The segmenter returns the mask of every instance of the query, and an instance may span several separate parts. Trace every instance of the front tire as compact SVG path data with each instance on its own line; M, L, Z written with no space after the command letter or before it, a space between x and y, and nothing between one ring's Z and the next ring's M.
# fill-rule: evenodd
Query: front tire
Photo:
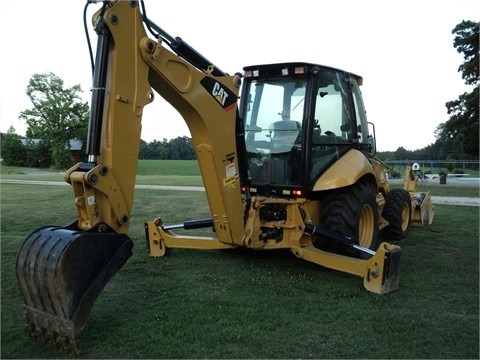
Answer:
M388 221L389 225L383 229L382 234L385 238L393 240L400 240L406 237L410 228L412 216L412 206L409 192L402 189L393 189L388 193L384 209L381 216Z

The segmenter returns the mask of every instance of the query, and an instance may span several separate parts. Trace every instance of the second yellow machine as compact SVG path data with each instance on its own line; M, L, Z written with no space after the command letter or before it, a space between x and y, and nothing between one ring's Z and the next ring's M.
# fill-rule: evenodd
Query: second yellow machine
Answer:
M97 297L111 277L130 257L133 244L128 234L133 204L143 108L154 100L154 91L169 102L183 117L191 133L212 218L186 221L180 225L167 225L160 217L144 223L150 256L163 256L170 248L221 249L244 247L259 250L289 249L296 257L333 269L361 277L366 290L381 294L398 289L400 248L387 242L379 243L379 232L391 240L399 240L407 234L411 225L431 224L434 208L430 202L430 194L415 194L415 180L407 172L405 189L390 189L385 165L375 158L375 137L373 124L368 123L360 90L362 77L335 68L303 62L246 66L242 74L228 75L206 59L181 39L172 37L145 16L143 1L105 1L92 19L98 38L94 70L87 150L88 161L79 163L66 172L65 179L72 187L77 217L69 226L52 226L40 228L27 237L18 255L16 271L25 302L25 317L31 336L77 352L79 337ZM215 229L212 237L177 235L174 230L179 227L190 229L209 227ZM159 128L164 125L159 113Z

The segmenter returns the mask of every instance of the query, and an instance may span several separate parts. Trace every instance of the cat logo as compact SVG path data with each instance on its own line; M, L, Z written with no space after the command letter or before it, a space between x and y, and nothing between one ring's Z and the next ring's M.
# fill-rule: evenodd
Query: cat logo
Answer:
M228 96L228 93L222 88L218 82L217 81L214 85L212 92L212 94L216 99L223 107Z
M221 85L221 83L210 77L205 77L200 81L203 86L222 107L227 111L235 107L237 100L237 96L231 91L227 88Z

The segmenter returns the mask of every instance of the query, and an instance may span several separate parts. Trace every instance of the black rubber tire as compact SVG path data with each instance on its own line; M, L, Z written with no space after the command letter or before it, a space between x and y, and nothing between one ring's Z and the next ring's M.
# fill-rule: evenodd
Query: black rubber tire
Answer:
M406 237L410 229L412 217L412 204L409 192L403 189L393 189L387 194L386 203L381 216L389 222L389 225L382 230L382 235L387 239L397 241Z
M337 234L353 238L356 244L370 249L376 251L378 246L378 225L379 221L378 206L376 201L376 197L370 186L364 183L358 183L349 187L337 190L323 201L320 219L320 226L325 229L333 232ZM314 243L319 248L328 251L363 259L368 258L372 255L348 246L337 244L320 239Z

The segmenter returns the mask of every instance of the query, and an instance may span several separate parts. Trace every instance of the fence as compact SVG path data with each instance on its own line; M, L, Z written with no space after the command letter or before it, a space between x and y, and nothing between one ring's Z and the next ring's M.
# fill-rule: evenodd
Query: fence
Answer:
M441 172L447 172L453 174L463 174L466 176L471 175L477 177L479 173L480 161L478 160L393 160L386 163L392 167L392 178L399 174L403 175L406 166L412 166L416 163L420 165L421 171L425 174L437 174Z

